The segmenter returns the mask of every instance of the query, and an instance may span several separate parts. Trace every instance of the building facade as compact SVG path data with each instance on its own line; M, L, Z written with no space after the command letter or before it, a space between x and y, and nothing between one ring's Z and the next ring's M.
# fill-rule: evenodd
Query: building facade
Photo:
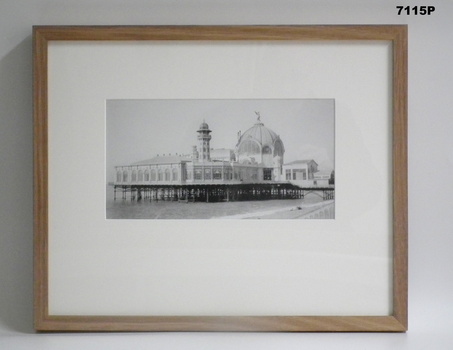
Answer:
M238 139L234 149L210 149L211 131L204 120L197 131L198 146L193 146L191 154L159 156L132 164L115 166L115 178L114 185L179 185L202 184L239 184L289 182L299 186L314 186L315 175L318 165L314 160L295 161L284 165L285 147L279 135L267 127L261 122L259 113L255 124L243 133L238 132Z

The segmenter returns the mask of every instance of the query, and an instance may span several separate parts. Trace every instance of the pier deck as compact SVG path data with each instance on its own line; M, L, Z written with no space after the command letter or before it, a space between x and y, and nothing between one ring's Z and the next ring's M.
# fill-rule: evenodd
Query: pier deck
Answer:
M316 193L325 200L334 199L334 187L314 187L302 188L288 182L274 183L221 184L186 184L182 185L160 184L114 184L114 199L131 200L163 200L193 202L206 202L239 201L265 200L276 199L299 199L312 192Z

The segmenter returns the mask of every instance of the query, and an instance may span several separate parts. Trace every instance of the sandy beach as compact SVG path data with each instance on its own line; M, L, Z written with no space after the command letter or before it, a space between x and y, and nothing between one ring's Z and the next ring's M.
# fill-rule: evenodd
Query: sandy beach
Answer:
M303 204L294 206L289 206L285 208L278 208L259 212L240 214L228 216L219 217L219 219L303 219L309 214L318 210L319 209L329 207L335 202L332 200L311 204Z

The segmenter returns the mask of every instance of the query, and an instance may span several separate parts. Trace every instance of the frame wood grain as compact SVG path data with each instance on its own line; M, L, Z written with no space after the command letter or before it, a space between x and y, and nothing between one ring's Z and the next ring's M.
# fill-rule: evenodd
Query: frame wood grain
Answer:
M297 332L305 331L344 332L403 332L407 330L408 268L407 183L407 26L379 26L100 26L81 27L75 26L38 26L33 29L34 43L34 204L34 321L36 331L274 331ZM212 316L207 317L189 316L139 316L53 316L48 313L48 259L49 255L48 240L48 124L48 86L47 75L48 69L47 52L49 41L69 41L162 40L276 40L295 41L372 40L391 41L393 45L393 248L393 314L389 316L293 316L240 317Z

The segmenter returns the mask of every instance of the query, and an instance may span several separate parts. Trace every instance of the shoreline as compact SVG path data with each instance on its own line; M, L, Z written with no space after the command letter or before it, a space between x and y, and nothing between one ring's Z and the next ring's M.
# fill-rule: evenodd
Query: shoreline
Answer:
M310 213L316 210L327 206L335 202L333 200L329 200L324 202L281 208L277 208L259 212L247 213L243 214L239 214L224 216L213 217L210 219L277 219L297 219Z

